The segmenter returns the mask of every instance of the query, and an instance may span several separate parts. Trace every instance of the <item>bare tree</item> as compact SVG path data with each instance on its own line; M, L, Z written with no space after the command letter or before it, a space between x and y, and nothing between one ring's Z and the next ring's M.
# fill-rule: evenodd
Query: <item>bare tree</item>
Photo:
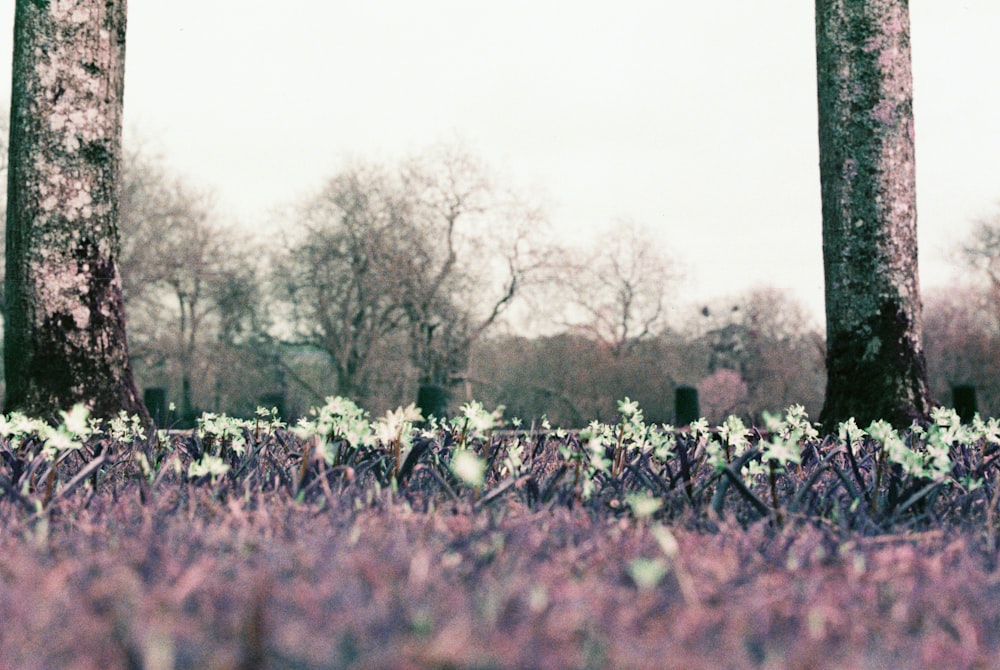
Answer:
M405 162L395 170L369 165L356 166L331 180L324 190L298 211L303 233L293 241L277 275L295 331L292 341L325 351L333 364L339 393L366 396L375 354L391 342L404 341L418 384L446 388L466 369L470 345L498 320L513 299L531 266L528 241L538 220L534 212L491 182L485 169L464 152L453 147L439 147Z
M562 259L555 267L557 274L552 280L570 311L565 317L567 325L586 334L609 347L617 358L624 355L637 343L659 331L664 327L670 286L677 278L676 263L658 246L649 230L633 222L620 221L601 233L590 250L564 250Z
M126 19L126 0L81 0L72 3L20 0L16 3L11 116L6 253L7 316L5 323L6 408L47 417L78 402L86 403L96 417L109 417L123 410L149 419L135 386L127 348L121 282L118 270L118 194L121 154L121 127Z
M748 386L750 407L757 415L763 410L780 411L792 404L803 404L814 417L821 409L825 371L824 367L825 349L822 333L805 307L786 292L773 287L762 287L750 291L741 298L740 320L745 338L743 376Z
M816 0L816 18L820 163L823 211L823 237L826 292L828 382L824 407L820 419L828 430L852 416L862 423L881 418L902 426L927 417L931 406L921 335L921 304L917 266L914 136L908 0Z
M988 282L993 299L993 309L1000 316L1000 217L977 221L967 240L960 247L960 258L966 267L972 267L980 277Z
M926 299L924 337L932 388L939 398L949 398L956 386L970 385L976 388L980 409L984 415L995 416L1000 409L1000 314L996 309L996 295L993 288L968 284L943 287L929 293Z
M451 145L443 145L404 164L402 178L408 215L395 231L421 243L400 245L399 278L410 336L411 358L422 385L446 388L468 367L471 347L508 308L538 266L531 244L542 225L541 213L508 190L497 186L485 166L461 149Z
M958 245L953 260L962 271L962 283L941 288L933 292L927 300L924 337L932 388L939 397L948 397L956 386L974 385L983 413L995 413L1000 395L1000 386L997 382L997 355L1000 350L1000 215L977 220L971 231Z
M263 324L257 324L260 290L256 268L261 256L240 230L217 222L210 193L198 191L166 171L159 163L134 150L126 156L121 203L122 269L125 299L130 321L135 356L151 368L174 368L179 382L181 414L188 421L195 415L195 378L200 377L204 383L222 373L213 364L212 352L223 339L233 346L238 338L263 331Z
M292 343L313 347L328 354L336 379L336 391L341 394L365 397L367 393L365 377L379 343L400 328L405 318L396 269L393 265L397 254L393 246L395 231L404 209L384 171L375 167L361 166L347 171L330 180L320 193L297 210L301 235L291 242L288 252L279 265L275 278L287 302L288 316L294 330Z

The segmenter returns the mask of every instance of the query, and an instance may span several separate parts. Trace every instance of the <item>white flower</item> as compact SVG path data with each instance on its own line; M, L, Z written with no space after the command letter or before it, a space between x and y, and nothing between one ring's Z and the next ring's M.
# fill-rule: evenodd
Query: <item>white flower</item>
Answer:
M634 516L639 519L652 517L662 506L664 502L660 499L644 493L634 493L626 496L626 500Z
M639 411L639 405L637 401L630 400L627 396L622 401L618 401L618 413L625 417L630 416Z
M864 430L857 426L855 419L852 417L839 425L838 434L841 441L853 444L860 442L867 434Z
M719 434L725 443L735 448L737 455L742 451L746 444L746 439L751 433L740 418L734 415L729 415L719 428Z
M123 409L117 416L108 422L108 431L110 436L117 441L126 442L137 440L145 440L146 436L145 431L138 416L129 416Z
M931 418L938 426L945 427L960 425L961 421L959 416L956 410L939 406L932 409L930 413Z
M801 455L797 441L797 436L793 435L792 439L787 440L779 438L775 440L767 446L764 454L764 458L773 463L783 466L790 462L795 463L800 463L801 459Z
M87 407L82 404L78 403L68 413L59 411L63 418L63 425L68 432L73 435L84 438L90 435L90 428L88 423L89 411Z
M470 450L464 449L455 452L454 456L451 463L451 469L454 474L467 485L474 488L480 488L484 482L486 467L485 461Z
M701 436L708 434L710 430L708 422L706 418L703 417L690 424L691 435L696 439Z
M391 444L397 441L408 444L412 437L413 423L422 420L421 411L412 403L405 408L400 407L393 411L387 411L383 417L377 420L373 426L374 435L377 440L385 445Z
M199 461L195 461L190 464L188 473L190 478L196 478L208 475L215 477L224 475L229 471L230 467L221 458L206 454Z
M46 432L43 450L47 459L52 460L60 453L71 450L79 449L82 445L77 440L62 427L55 430L49 428Z

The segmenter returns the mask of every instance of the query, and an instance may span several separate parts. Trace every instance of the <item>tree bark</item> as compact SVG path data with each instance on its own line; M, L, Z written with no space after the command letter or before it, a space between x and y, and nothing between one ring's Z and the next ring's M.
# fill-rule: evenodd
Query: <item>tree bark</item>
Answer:
M137 391L128 354L121 283L117 268L118 238L117 230L126 20L126 0L16 0L6 242L8 313L5 323L6 409L47 417L78 402L87 405L94 416L105 418L123 411L149 418Z
M926 418L933 403L929 394L922 343L921 303L917 265L915 162L908 0L816 0L816 20L820 154L827 333L827 391L820 420L829 431L852 415L862 427L874 419L885 419L900 427Z

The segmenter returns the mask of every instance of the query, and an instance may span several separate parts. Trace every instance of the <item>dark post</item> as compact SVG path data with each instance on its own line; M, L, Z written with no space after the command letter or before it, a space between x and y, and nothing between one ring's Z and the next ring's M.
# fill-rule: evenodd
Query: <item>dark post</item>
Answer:
M976 388L972 385L957 385L952 387L952 404L964 424L971 421L978 410L977 409Z
M287 421L286 402L286 397L284 392L279 391L262 394L260 397L260 405L266 409L276 408L278 417L283 421Z
M417 405L421 412L424 419L428 419L432 416L436 416L440 418L445 418L447 414L450 397L449 390L442 386L433 384L421 384L418 390Z
M144 389L143 397L144 403L156 427L162 427L166 424L167 418L167 392L165 388L161 387L152 387Z
M700 419L700 412L698 394L697 388L689 386L677 386L675 393L675 417L677 426L685 426Z

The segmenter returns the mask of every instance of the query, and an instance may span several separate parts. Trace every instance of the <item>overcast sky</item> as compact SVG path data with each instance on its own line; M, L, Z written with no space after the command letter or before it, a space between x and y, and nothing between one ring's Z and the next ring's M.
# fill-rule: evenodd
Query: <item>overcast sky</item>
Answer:
M699 299L740 292L757 285L788 287L818 312L822 304L821 222L817 149L813 2L802 0L631 1L561 0L130 0L125 99L127 133L140 136L177 171L217 193L221 212L255 226L266 226L270 210L308 194L350 158L392 160L443 140L461 138L475 154L525 189L544 192L555 229L568 237L587 235L622 217L651 227L666 250L683 260L692 274L687 287ZM1000 211L1000 91L996 73L1000 58L1000 0L911 0L922 278L925 288L947 281L952 270L944 255L974 220ZM4 0L0 67L9 72L14 1ZM9 97L9 75L0 92Z

